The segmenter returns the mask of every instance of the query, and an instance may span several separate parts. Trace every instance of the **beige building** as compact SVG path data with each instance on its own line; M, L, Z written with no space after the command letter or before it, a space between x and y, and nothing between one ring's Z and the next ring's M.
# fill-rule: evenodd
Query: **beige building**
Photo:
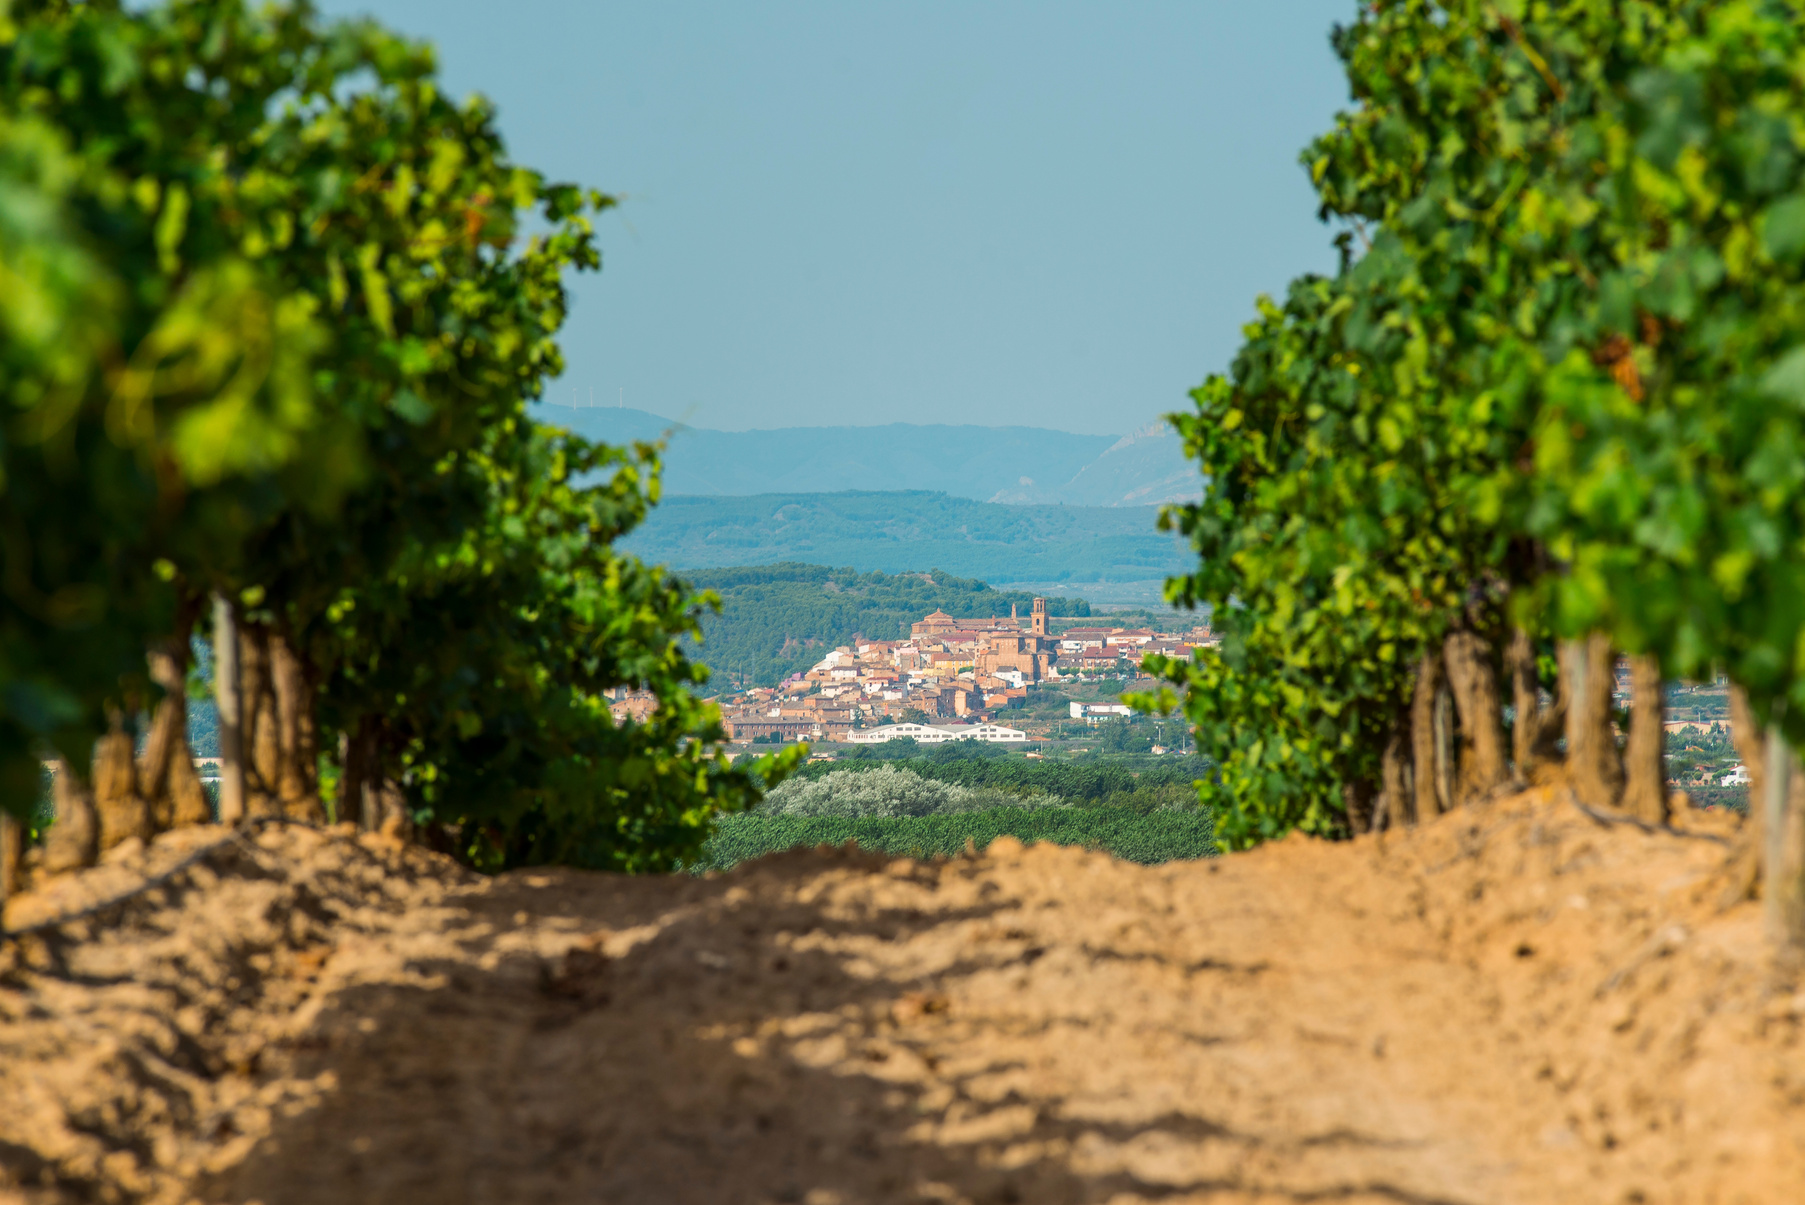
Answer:
M807 740L820 736L819 726L812 718L774 717L762 713L726 718L724 725L731 741L749 741L755 738L775 736L784 741Z
M855 743L882 743L892 739L907 737L922 743L942 743L955 740L974 740L997 743L1021 743L1026 741L1026 734L1019 730L989 723L962 725L924 725L909 723L900 723L852 734L849 739Z
M943 640L975 640L991 633L1014 633L1020 631L1020 620L1013 606L1010 617L971 618L957 619L938 609L911 626L911 639L924 638ZM1041 614L1044 626L1044 600L1037 599L1034 604L1036 613Z
M642 723L658 708L658 701L655 695L648 692L634 692L612 700L608 706L614 722L617 726L629 723Z
M1029 630L1025 633L1018 628L1012 633L997 631L987 636L975 659L974 667L979 675L994 677L999 671L1012 670L1019 672L1026 681L1039 682L1051 676L1052 667L1059 655L1057 642L1048 635L1048 618L1044 598L1035 598L1033 605Z
M943 611L938 609L911 626L911 638L938 638L957 629L960 622Z

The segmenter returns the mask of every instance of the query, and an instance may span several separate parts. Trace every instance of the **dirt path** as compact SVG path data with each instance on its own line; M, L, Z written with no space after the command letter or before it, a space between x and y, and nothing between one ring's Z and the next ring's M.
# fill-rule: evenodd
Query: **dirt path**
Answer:
M1333 847L1297 838L1250 855L1149 869L1044 846L931 865L823 851L785 855L707 882L531 872L481 882L422 852L296 828L214 848L150 895L0 950L0 1200L348 1202L1411 1202L1795 1202L1805 1195L1805 993L1768 966L1754 907L1717 908L1721 828L1679 837L1599 825L1567 803L1536 793L1443 820L1415 834ZM222 834L179 833L8 909L12 929L139 881Z

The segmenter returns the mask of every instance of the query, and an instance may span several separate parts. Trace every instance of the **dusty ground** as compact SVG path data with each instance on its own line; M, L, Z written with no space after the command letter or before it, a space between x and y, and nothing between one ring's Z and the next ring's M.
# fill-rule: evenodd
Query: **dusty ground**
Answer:
M245 840L193 829L12 904L13 930L109 896L210 847L156 891L0 949L0 1200L348 1202L1406 1202L1795 1202L1805 1199L1805 993L1770 964L1754 906L1719 909L1723 828L1676 836L1598 824L1561 799L1536 793L1447 818L1416 833L1332 847L1297 838L1249 855L1148 869L1047 846L931 865L823 851L781 856L710 881L528 872L483 882L424 852L298 828L266 829Z

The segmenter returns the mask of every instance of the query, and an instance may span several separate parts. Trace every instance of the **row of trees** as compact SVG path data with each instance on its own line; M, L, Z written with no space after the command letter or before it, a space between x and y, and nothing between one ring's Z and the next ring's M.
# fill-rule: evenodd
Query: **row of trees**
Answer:
M1794 751L1805 737L1805 106L1805 7L1792 0L1517 0L1374 0L1334 37L1356 104L1303 154L1325 218L1342 223L1340 272L1295 280L1282 301L1263 300L1230 371L1195 391L1196 410L1176 419L1210 482L1203 502L1166 513L1202 556L1199 571L1172 586L1176 601L1212 604L1223 647L1190 663L1161 664L1220 772L1203 788L1229 845L1245 845L1296 827L1326 835L1414 821L1522 781L1563 774L1582 798L1664 823L1660 681L1725 673L1734 684L1735 735L1754 777L1754 842L1767 848L1768 898L1790 932L1805 936L1805 849ZM1630 654L1635 680L1626 745L1613 736L1613 651Z
M174 0L149 8L108 1L15 0L0 17L0 811L0 869L15 884L42 756L61 760L46 867L85 865L106 845L209 816L187 749L182 691L195 632L212 636L225 768L221 818L273 814L414 826L479 867L557 860L635 870L673 865L700 845L712 814L756 799L757 771L732 769L713 747L722 731L687 689L707 674L678 649L706 598L610 547L658 498L656 449L603 447L527 421L523 407L562 366L555 335L566 314L565 272L599 267L590 220L609 200L509 162L487 103L445 98L429 50L366 22L323 23L305 2L250 10L241 0ZM661 705L646 723L616 727L601 692L625 684L654 690Z
M1128 806L1150 811L1154 806L1182 802L1202 768L1194 759L1166 758L1132 768L1115 759L1075 761L1031 761L1012 754L1002 747L971 742L950 742L922 747L906 738L860 748L849 756L799 768L795 780L804 781L895 766L925 778L978 790L993 790L1019 796L1052 796L1087 806Z

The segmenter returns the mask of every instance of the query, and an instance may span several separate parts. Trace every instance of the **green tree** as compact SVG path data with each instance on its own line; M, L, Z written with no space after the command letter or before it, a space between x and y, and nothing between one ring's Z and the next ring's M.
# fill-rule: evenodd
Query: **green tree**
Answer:
M1566 569L1547 583L1548 607L1565 629L1606 628L1625 646L1653 654L1671 673L1701 677L1721 669L1737 684L1735 736L1755 777L1753 849L1760 847L1767 781L1793 777L1792 812L1805 810L1793 752L1805 738L1805 563L1798 551L1805 536L1805 344L1799 320L1805 300L1805 165L1798 130L1805 111L1805 90L1795 66L1805 48L1800 4L1777 2L1685 5L1640 23L1658 34L1623 86L1599 90L1596 103L1571 123L1574 153L1561 162L1549 190L1594 201L1590 220L1563 236L1586 249L1597 279L1578 318L1584 345L1551 362L1541 385L1532 527ZM1778 923L1805 940L1805 834L1796 821L1767 868Z
M1519 4L1378 0L1335 36L1356 104L1304 154L1327 215L1350 222L1336 279L1295 283L1283 309L1266 304L1228 378L1207 383L1182 425L1211 482L1203 503L1170 514L1206 562L1173 595L1214 604L1224 646L1185 665L1160 664L1223 766L1206 790L1225 802L1224 840L1251 841L1300 825L1326 833L1474 798L1502 782L1501 670L1516 712L1509 761L1527 778L1565 736L1564 772L1582 796L1664 821L1662 673L1730 672L1738 742L1780 802L1805 732L1805 610L1799 545L1805 534L1805 350L1798 330L1805 270L1805 168L1801 168L1801 6L1788 0L1729 0L1666 5L1600 0ZM1805 940L1805 789L1769 849L1767 890L1782 928ZM1634 696L1628 742L1620 752L1611 731L1612 650L1632 653ZM1561 637L1558 707L1545 713L1537 689L1550 681L1547 636ZM1363 806L1375 779L1382 807Z
M1489 4L1379 0L1335 36L1356 104L1304 154L1327 216L1345 220L1343 269L1333 281L1298 281L1283 308L1266 306L1230 376L1198 391L1198 412L1179 420L1211 483L1203 504L1170 514L1203 554L1204 569L1173 589L1178 600L1213 604L1223 650L1162 671L1187 692L1202 747L1220 755L1225 840L1256 840L1301 824L1318 832L1401 821L1482 795L1547 758L1559 719L1537 703L1552 629L1542 590L1556 564L1537 516L1531 457L1549 365L1585 360L1608 382L1589 323L1604 249L1582 237L1598 205L1559 173L1598 149L1574 135L1576 120L1631 86L1638 70L1672 43L1672 21L1637 4L1535 4L1514 15ZM1592 757L1599 786L1610 786L1608 649L1569 644L1563 701L1571 771ZM1657 739L1636 780L1662 810ZM1501 717L1507 697L1517 715L1507 758ZM1560 635L1578 638L1589 629L1555 613Z
M0 772L19 779L41 739L58 744L79 768L91 733L112 725L95 763L104 840L159 821L124 725L132 710L181 685L188 632L205 591L222 596L222 736L238 737L251 809L317 815L317 757L345 737L341 800L432 822L434 835L480 866L560 859L630 869L667 866L697 845L715 811L743 806L796 755L735 772L716 752L718 718L689 693L706 675L675 646L710 599L610 548L657 497L655 449L609 450L535 428L522 407L561 366L554 337L564 315L563 271L598 266L588 215L608 201L508 163L486 101L454 106L439 93L430 52L365 22L321 24L306 4L250 11L238 0L180 0L150 9L47 2L16 4L0 22L0 133L0 279L26 286L0 303L8 429L0 527L8 531L6 612L0 615ZM661 705L647 724L615 726L600 692L625 685L652 689ZM182 732L158 728L150 740L169 766ZM521 243L524 221L545 229Z
M1170 515L1200 554L1200 570L1171 587L1175 603L1209 603L1222 643L1183 662L1153 657L1148 666L1186 690L1186 709L1203 752L1219 764L1204 797L1221 812L1220 839L1234 848L1299 828L1328 836L1371 823L1375 814L1406 819L1420 806L1438 809L1433 768L1406 785L1402 769L1416 760L1419 724L1411 706L1419 690L1435 696L1448 635L1495 641L1507 542L1456 505L1460 457L1432 435L1442 420L1422 398L1400 397L1384 370L1413 337L1407 319L1386 304L1403 256L1385 242L1335 280L1296 281L1283 309L1267 301L1229 375L1196 391L1197 411L1176 421L1212 479L1204 500ZM1468 693L1463 709L1478 717L1485 704Z
M230 104L186 73L203 44L214 75L255 77L293 28L283 13L259 19L260 38L209 40L196 9L129 15L110 4L19 3L0 22L0 175L7 197L0 255L6 280L4 494L0 496L0 525L11 533L6 550L4 704L0 746L8 810L28 809L37 792L23 788L43 744L60 750L79 772L57 776L76 808L61 829L78 861L103 837L120 838L144 827L144 806L115 815L101 834L76 782L96 731L113 729L103 753L131 768L123 717L181 681L164 642L185 606L167 550L178 531L207 512L195 495L269 480L298 458L326 452L308 370L322 336L303 299L285 296L245 230L275 216L255 195L238 195L239 178L218 150L245 140L261 120L261 98ZM308 502L326 504L340 479L329 471L295 478ZM146 647L162 643L163 659L146 667ZM171 739L151 745L167 769ZM160 719L182 714L178 699L161 708Z

